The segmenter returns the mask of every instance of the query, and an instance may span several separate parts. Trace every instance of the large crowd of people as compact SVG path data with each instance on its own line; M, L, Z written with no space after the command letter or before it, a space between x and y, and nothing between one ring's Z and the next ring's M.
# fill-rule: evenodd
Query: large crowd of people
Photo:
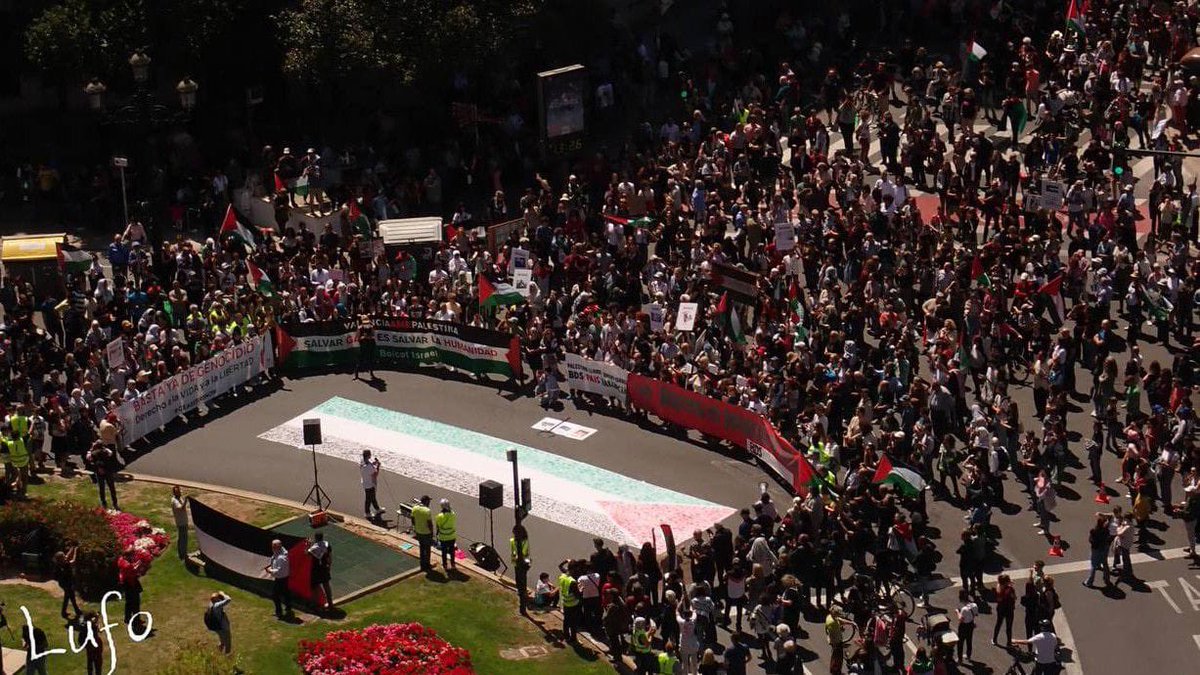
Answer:
M1194 4L1091 0L1079 24L1048 32L1013 33L1013 25L1062 26L1062 10L1040 3L1021 21L1005 3L946 3L950 25L980 30L942 57L915 38L851 61L836 59L815 37L821 27L849 48L849 23L781 22L792 58L764 64L744 51L737 9L722 16L709 60L644 55L661 89L677 92L655 120L638 127L620 157L601 154L579 161L562 181L536 172L520 194L509 194L497 170L486 174L487 199L449 203L438 168L403 180L381 156L336 183L321 174L335 154L265 150L242 184L274 194L279 225L259 230L254 245L213 232L201 245L183 237L152 247L141 224L131 223L61 297L38 297L19 278L3 280L5 387L8 489L19 492L48 452L62 466L74 455L116 463L100 447L124 452L115 406L216 351L280 324L372 315L432 318L517 333L530 373L520 386L548 397L559 388L562 355L579 354L760 413L826 477L793 501L776 506L767 496L743 512L740 526L695 533L678 567L664 571L652 549L610 551L603 545L538 583L537 600L564 606L568 636L585 629L649 673L678 657L688 674L743 671L755 649L776 673L801 672L803 617L816 613L835 648L831 671L884 664L916 673L943 672L955 655L936 650L905 656L905 609L892 590L925 587L940 557L957 555L964 591L956 617L961 658L969 658L977 603L992 602L1007 621L1007 646L1018 599L1041 673L1053 667L1054 578L1038 569L984 586L995 542L991 511L1026 498L1048 543L1064 528L1087 529L1094 567L1110 582L1109 554L1125 576L1153 509L1178 516L1193 551L1200 507L1200 454L1192 441L1196 343L1193 339L1200 196L1178 155L1155 155L1148 198L1138 200L1134 148L1173 151L1192 147L1200 119L1200 82L1180 65L1198 22ZM1056 487L1085 454L1093 483L1126 486L1130 503L1089 523L1055 523ZM378 253L370 220L421 211L445 216L447 237L439 245ZM495 310L480 308L478 280L509 281L514 248L527 252L533 280L527 301ZM729 302L713 275L715 265L735 265L759 279L754 302ZM936 498L963 510L967 526L935 543L927 534L927 504ZM912 494L877 485L872 476L884 458L914 471L932 488ZM622 415L643 415L626 404L576 393L576 403ZM289 223L294 209L334 216L322 232ZM220 212L231 196L229 177L218 171L208 198ZM682 301L699 304L693 330L677 331L673 315ZM475 229L514 220L509 238L490 245ZM1092 437L1072 443L1066 420L1091 415ZM123 337L124 366L109 368L103 349L116 336ZM896 31L915 14L882 14L869 20ZM1033 389L1034 410L1021 410L1011 395L1017 387ZM1143 358L1139 344L1170 349L1171 361ZM1120 476L1102 475L1103 453L1120 456ZM250 282L250 261L271 279L271 293ZM666 308L662 327L652 328L647 303Z

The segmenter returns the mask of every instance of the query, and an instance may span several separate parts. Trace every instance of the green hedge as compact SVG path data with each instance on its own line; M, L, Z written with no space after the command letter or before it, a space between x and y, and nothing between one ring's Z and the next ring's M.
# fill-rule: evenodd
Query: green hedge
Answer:
M24 566L23 553L37 553L45 570L49 573L54 552L65 549L70 542L78 546L76 562L76 588L84 597L96 599L117 585L117 561L120 551L120 545L104 514L94 506L71 501L49 501L33 498L26 501L11 502L0 507L0 557L7 566L19 568Z

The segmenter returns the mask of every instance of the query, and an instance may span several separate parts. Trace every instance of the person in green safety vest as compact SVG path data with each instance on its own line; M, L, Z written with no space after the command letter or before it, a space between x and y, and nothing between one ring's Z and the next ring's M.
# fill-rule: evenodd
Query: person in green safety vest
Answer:
M679 659L675 656L676 646L672 641L668 640L664 646L664 650L657 654L657 671L658 675L675 675L680 672L679 665Z
M634 621L629 646L637 668L636 672L640 675L648 675L654 672L656 664L651 647L652 629L648 629L646 617L636 617Z
M572 559L566 559L559 564L560 574L557 581L561 605L563 609L563 634L568 641L576 641L578 630L582 622L581 592L575 579L578 575L578 567Z
M440 502L440 511L435 518L435 529L441 552L443 570L457 570L455 555L456 549L456 523L457 515L452 509L448 499L442 498Z
M510 539L510 555L515 574L519 596L519 609L523 614L526 610L526 594L528 586L528 572L530 568L528 532L523 525L515 525L512 530L513 535Z
M8 463L14 468L10 478L13 482L14 492L19 495L24 495L29 473L30 462L31 458L23 438L16 433L12 426L5 424L4 442L8 451Z
M17 406L15 414L9 416L8 421L13 431L14 436L23 440L27 448L29 447L30 433L31 425L30 418L27 414L26 404L22 403Z
M430 508L431 499L427 494L419 498L419 504L414 506L411 513L414 534L419 544L419 550L420 570L427 572L432 571L431 556L433 537L433 520Z

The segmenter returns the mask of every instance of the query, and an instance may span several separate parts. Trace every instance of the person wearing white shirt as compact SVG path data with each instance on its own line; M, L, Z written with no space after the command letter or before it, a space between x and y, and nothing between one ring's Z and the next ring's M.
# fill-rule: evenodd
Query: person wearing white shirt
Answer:
M1035 667L1033 675L1056 675L1059 667L1057 655L1057 650L1059 643L1059 637L1053 632L1051 621L1042 621L1039 632L1027 640L1014 640L1013 644L1031 646L1035 659Z
M957 651L958 661L964 661L964 654L966 662L972 660L973 646L973 636L976 619L979 613L979 606L970 599L970 594L964 589L959 592L960 600L963 604L957 611L957 617L959 621Z
M290 574L290 568L288 552L283 546L281 540L272 540L272 553L269 559L269 563L263 569L272 579L272 598L274 602L276 617L281 619L285 617L284 608L287 616L293 615L292 600L288 585Z
M385 512L378 504L376 495L377 483L381 465L378 458L373 458L370 450L363 450L359 467L360 471L361 484L364 491L364 510L365 516L369 521L381 517Z

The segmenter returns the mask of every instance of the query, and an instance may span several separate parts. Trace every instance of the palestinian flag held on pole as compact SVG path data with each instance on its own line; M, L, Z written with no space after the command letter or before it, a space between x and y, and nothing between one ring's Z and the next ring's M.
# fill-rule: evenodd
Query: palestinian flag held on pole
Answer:
M481 308L493 308L499 306L522 304L526 300L514 287L506 283L493 284L485 275L479 275L479 303Z
M1066 26L1068 30L1074 31L1079 35L1085 34L1085 15L1087 8L1087 0L1070 0L1066 12Z
M714 286L721 287L731 295L732 299L747 304L756 304L758 297L758 285L759 275L728 264L717 263L712 266L712 275L711 279Z
M716 312L723 317L727 328L729 337L739 344L745 344L746 341L737 309L736 303L730 299L728 290L722 296L716 308Z
M62 271L67 274L79 274L86 273L91 266L92 262L92 256L88 252L67 244L56 243L56 253L59 266Z
M273 286L271 281L265 272L251 261L247 260L247 277L250 284L256 291L265 296L269 297L273 297Z
M894 466L885 454L880 459L871 483L892 485L903 494L910 497L915 497L928 487L922 476L909 469Z
M796 457L797 461L797 466L794 486L798 491L802 488L807 490L811 490L824 483L816 469L803 453L797 453Z
M970 273L972 281L975 281L981 287L991 289L992 285L990 278L986 273L980 256L975 256L972 261L972 265Z
M307 197L309 190L309 179L308 175L303 174L296 179L295 190L296 195L302 197Z
M372 239L372 234L370 220L361 209L356 198L351 198L349 202L347 213L347 219L350 226L354 232L361 235L366 239Z
M1038 289L1039 293L1049 296L1051 302L1056 313L1055 318L1059 324L1065 319L1065 307L1062 295L1062 285L1065 275L1061 273L1053 279L1049 281Z
M987 50L981 45L978 42L972 41L968 55L970 61L978 63L988 54Z
M240 223L232 204L227 207L227 211L223 221L218 235L223 238L227 235L232 236L238 239L245 245L255 249L257 245L256 239L250 229Z

